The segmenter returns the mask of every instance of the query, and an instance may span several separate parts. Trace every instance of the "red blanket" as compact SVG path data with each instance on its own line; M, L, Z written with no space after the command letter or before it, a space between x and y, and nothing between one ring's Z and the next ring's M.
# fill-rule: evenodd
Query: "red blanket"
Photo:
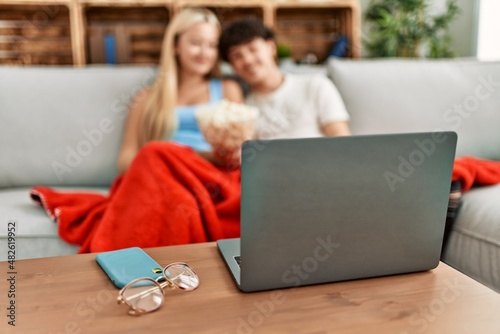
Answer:
M500 183L500 161L495 161L480 159L472 157L462 157L455 160L453 169L452 180L461 182L461 187L462 191L467 191L474 185L490 185Z
M203 242L239 236L240 180L239 170L229 171L217 168L199 156L191 149L183 146L164 142L151 142L142 149L126 173L116 179L111 188L109 196L92 193L60 192L44 187L34 187L31 192L31 197L45 208L50 217L58 223L59 234L62 239L73 244L82 245L78 253L99 252L135 246L146 248L160 246Z
M240 192L240 170L230 171L217 168L186 147L166 142L154 142L145 146L139 153L126 174L117 178L111 187L109 196L92 193L72 193L56 191L45 187L34 187L31 192L32 198L45 208L50 217L58 223L60 237L69 243L81 245L80 253L105 251L135 246L147 248L160 246L203 242L239 236ZM467 157L456 159L453 171L453 180L461 181L463 191L468 190L475 184L486 185L500 183L500 162L490 161Z

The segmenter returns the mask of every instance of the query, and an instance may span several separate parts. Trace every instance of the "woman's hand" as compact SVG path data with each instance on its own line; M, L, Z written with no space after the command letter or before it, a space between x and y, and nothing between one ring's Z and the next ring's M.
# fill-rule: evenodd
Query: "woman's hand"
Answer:
M241 150L239 147L231 150L223 149L213 150L209 152L205 151L196 153L211 163L217 166L222 167L226 167L229 171L239 167L241 163Z

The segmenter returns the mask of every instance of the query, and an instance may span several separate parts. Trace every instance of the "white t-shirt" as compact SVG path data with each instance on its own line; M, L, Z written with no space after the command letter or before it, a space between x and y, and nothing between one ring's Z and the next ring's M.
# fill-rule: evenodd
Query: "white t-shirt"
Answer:
M321 126L336 121L347 121L349 117L342 99L337 89L327 77L321 74L313 75L305 75L285 74L284 82L277 90L269 94L250 93L246 100L247 104L257 107L260 111L259 119L256 125L257 139L295 138L322 137Z

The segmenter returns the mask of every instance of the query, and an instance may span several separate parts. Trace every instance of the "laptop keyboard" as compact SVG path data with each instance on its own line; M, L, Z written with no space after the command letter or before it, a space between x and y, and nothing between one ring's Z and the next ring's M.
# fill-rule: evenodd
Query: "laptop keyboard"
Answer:
M241 256L234 256L235 261L237 262L238 266L241 266Z

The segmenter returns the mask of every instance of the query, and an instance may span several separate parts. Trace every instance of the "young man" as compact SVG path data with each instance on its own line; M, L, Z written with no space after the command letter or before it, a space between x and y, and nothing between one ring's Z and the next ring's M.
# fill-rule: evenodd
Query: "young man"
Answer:
M258 19L246 19L239 21L235 21L224 29L220 37L219 48L222 59L229 62L237 74L250 85L251 91L246 100L247 104L258 107L261 113L257 126L257 139L290 138L349 135L350 131L348 125L349 116L339 93L331 81L323 75L297 75L281 73L276 62L276 53L277 49L274 34Z

